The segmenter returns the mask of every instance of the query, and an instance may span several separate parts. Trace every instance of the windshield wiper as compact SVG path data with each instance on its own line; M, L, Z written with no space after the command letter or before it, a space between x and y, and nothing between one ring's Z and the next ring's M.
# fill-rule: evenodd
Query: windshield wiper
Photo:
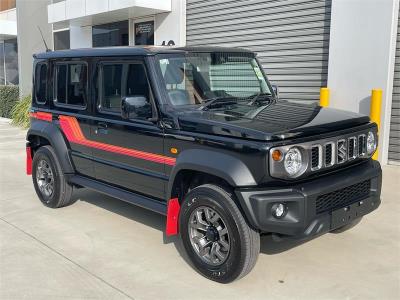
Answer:
M261 102L267 100L269 104L276 101L276 99L272 94L268 93L259 93L255 95L248 103L249 106L253 105L258 102Z
M207 110L211 107L218 104L219 105L223 105L236 104L237 102L234 97L217 97L213 98L207 99L203 101L204 104L198 108L200 109L198 110Z

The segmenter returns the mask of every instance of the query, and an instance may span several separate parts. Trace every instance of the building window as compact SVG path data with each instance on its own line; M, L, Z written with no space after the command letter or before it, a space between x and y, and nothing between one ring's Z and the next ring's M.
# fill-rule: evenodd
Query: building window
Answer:
M93 47L116 46L125 46L129 45L129 20L124 21L99 25L92 26L92 31Z
M87 88L87 65L82 63L75 64L60 64L56 65L56 89L55 93L56 97L55 102L56 104L77 106L84 107L86 102Z
M35 93L35 101L40 104L42 104L46 103L47 99L47 64L45 63L39 63L36 65L35 76L35 87L34 85Z
M135 45L154 45L154 21L149 21L145 22L135 23L134 27L135 29Z
M4 43L0 42L0 85L5 85L5 68L4 51Z
M9 84L13 85L17 85L19 83L18 68L18 52L17 39L10 39L4 41L0 46L1 50L0 51L0 57L1 55L0 62L4 64L0 69L0 80L1 84L9 85Z
M68 30L62 30L64 31L60 31L54 32L54 50L59 50L70 49L70 31Z

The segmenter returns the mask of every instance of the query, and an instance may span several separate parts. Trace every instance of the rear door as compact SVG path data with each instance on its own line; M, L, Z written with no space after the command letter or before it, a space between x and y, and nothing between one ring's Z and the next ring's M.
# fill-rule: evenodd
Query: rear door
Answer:
M78 60L62 60L53 62L52 73L53 85L52 96L53 100L51 106L54 115L58 116L61 129L69 145L71 158L77 172L79 174L94 178L94 170L92 160L92 149L83 142L85 138L91 136L91 107L89 99L90 94L88 84L88 79L90 75L89 65L88 61Z
M121 117L121 102L123 97L144 96L152 105L155 110L153 95L147 75L145 63L142 58L128 60L108 60L98 61L97 66L98 75L97 82L97 99L96 114L92 128L93 152L95 175L97 179L133 191L159 198L164 198L164 185L167 179L164 168L163 143L163 131L156 123L143 119L125 119Z

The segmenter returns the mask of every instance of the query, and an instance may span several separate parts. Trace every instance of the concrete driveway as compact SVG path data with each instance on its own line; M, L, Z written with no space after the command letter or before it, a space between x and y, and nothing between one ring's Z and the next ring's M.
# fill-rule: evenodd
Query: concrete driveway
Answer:
M256 267L246 278L228 285L221 285L205 279L194 271L184 260L177 250L178 242L166 239L164 233L165 218L156 214L103 195L85 190L80 190L75 194L80 200L72 206L60 209L50 209L43 206L37 198L29 176L25 176L25 132L10 125L3 120L0 124L0 299L189 299L400 299L400 167L385 167L382 204L379 210L366 217L356 228L341 234L327 234L319 238L300 245L290 245L273 241L267 236L262 238L262 249Z

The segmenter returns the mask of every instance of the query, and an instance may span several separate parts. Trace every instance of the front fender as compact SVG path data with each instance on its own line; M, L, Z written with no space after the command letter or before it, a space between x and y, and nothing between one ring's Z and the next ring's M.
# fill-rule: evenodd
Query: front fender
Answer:
M189 149L191 150L186 150L179 154L174 167L171 172L168 187L168 191L167 195L170 195L173 187L176 175L182 170L191 170L205 173L216 176L223 179L233 187L255 186L257 183L253 175L247 166L240 160L231 155L223 153L199 149Z
M69 153L67 144L62 133L59 128L56 124L44 121L38 120L33 121L35 122L31 122L31 126L27 133L26 140L31 141L34 136L38 136L44 138L49 141L50 144L54 150L61 165L62 169L65 174L71 174L75 172Z

